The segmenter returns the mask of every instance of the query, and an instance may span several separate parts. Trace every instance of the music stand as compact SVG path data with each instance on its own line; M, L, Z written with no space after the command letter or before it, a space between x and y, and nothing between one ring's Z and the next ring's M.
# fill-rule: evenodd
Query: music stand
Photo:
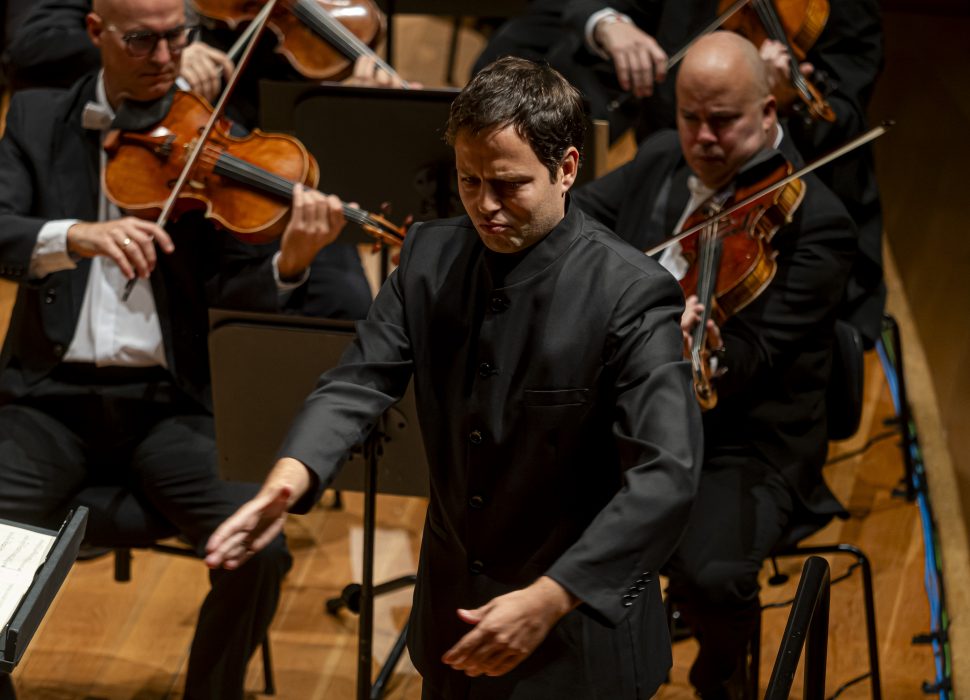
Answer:
M0 676L9 676L18 664L44 616L49 608L75 560L84 534L89 510L83 506L71 511L58 531L1 520L4 524L56 536L46 559L37 571L33 581L8 622L0 631ZM0 696L12 692L9 678L1 678L0 683Z
M454 216L463 213L457 190L453 150L444 142L444 130L450 106L458 91L447 89L409 90L352 87L336 84L310 85L296 83L261 81L262 122L266 130L290 132L302 141L320 164L319 190L339 194L343 199L355 201L365 209L378 212L386 201L390 206L390 219L400 221L410 214L418 221ZM352 232L349 226L342 234L342 239Z
M295 415L322 372L336 365L346 346L354 339L354 326L349 322L296 316L211 310L209 344L217 443L221 476L230 480L262 482ZM415 576L406 576L374 586L373 579L376 497L379 482L382 492L413 496L428 496L427 465L415 415L413 390L410 386L404 398L384 415L363 446L362 455L352 455L333 484L334 488L364 491L363 538L363 569L360 585L347 585L339 598L327 602L327 612L335 613L345 605L360 614L357 685L357 700L382 697L385 685L404 649L407 626L401 632L372 687L373 596L415 583ZM253 370L272 366L273 372Z

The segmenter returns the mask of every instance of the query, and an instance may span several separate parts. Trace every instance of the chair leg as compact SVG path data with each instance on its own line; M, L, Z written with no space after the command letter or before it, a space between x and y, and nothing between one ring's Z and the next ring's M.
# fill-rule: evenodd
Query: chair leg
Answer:
M856 548L856 554L862 566L863 583L865 602L867 641L869 654L871 693L873 700L881 700L881 681L878 654L878 642L876 633L874 599L874 592L870 562L867 556Z
M117 582L129 582L131 579L131 564L132 556L130 548L114 548L114 577Z
M264 694L269 695L275 695L275 686L268 632L261 642L262 657L264 678Z
M881 680L878 656L878 646L874 600L874 592L870 560L859 548L850 544L843 543L829 546L812 546L798 547L779 553L779 557L792 555L801 556L812 554L847 554L855 557L859 563L862 570L863 590L865 609L865 621L869 662L869 675L872 700L882 700L881 687Z
M759 696L760 666L760 651L762 615L759 611L757 624L754 627L749 646L749 657L746 696L749 700L756 700Z
M775 586L781 585L787 582L790 577L786 574L781 573L778 567L777 558L773 555L770 559L774 573L769 577L768 582L770 585Z

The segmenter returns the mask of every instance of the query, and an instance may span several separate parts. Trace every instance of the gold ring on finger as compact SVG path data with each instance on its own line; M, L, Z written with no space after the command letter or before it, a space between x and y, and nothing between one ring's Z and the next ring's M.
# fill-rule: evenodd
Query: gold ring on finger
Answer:
M123 241L122 242L122 247L126 247L130 245L132 243L132 239L129 237L125 237Z

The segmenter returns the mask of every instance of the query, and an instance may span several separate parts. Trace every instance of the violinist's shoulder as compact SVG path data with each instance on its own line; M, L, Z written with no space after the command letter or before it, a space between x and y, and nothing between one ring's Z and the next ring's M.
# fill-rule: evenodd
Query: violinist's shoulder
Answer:
M45 124L61 121L76 113L78 120L84 103L94 97L94 84L97 77L97 72L87 75L69 87L31 87L19 90L12 94L7 115L7 128L25 127L34 132L41 130Z

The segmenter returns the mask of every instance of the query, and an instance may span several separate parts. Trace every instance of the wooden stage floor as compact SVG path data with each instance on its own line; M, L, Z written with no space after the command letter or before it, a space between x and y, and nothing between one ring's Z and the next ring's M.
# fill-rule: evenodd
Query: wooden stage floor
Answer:
M78 563L14 676L20 697L33 700L155 698L175 696L182 683L196 612L208 586L205 571L200 562L140 550L135 556L132 583L114 583L111 556ZM894 412L877 357L872 352L867 359L865 414L862 429L854 439L832 445L831 456L839 459L825 468L829 483L852 515L847 521L835 521L807 543L849 542L860 546L873 561L882 681L886 699L920 697L919 683L932 677L933 667L929 648L911 646L910 638L928 629L929 611L922 585L923 548L917 507L891 495L903 472L895 436L887 438L884 422ZM287 534L297 562L288 578L271 634L278 698L349 700L355 695L357 617L344 612L335 617L324 613L324 601L360 574L360 496L347 493L342 511L319 508L288 521ZM866 654L859 572L833 588L828 671L828 692L865 670ZM414 571L425 504L422 499L382 496L378 504L377 581ZM377 601L375 653L382 659L408 614L410 591L404 590ZM692 640L675 644L672 681L661 689L658 698L693 698L685 677L695 649ZM787 617L787 609L766 611L763 624L762 685L766 683ZM391 683L387 700L419 700L420 679L405 661ZM793 575L788 585L764 588L764 602L784 600L792 596L802 560L781 560L782 570ZM261 688L261 665L256 658L250 665L248 685L255 693ZM844 693L843 698L868 698L868 682L863 682ZM834 577L846 570L851 560L840 556L830 560ZM858 453L872 439L873 445Z

